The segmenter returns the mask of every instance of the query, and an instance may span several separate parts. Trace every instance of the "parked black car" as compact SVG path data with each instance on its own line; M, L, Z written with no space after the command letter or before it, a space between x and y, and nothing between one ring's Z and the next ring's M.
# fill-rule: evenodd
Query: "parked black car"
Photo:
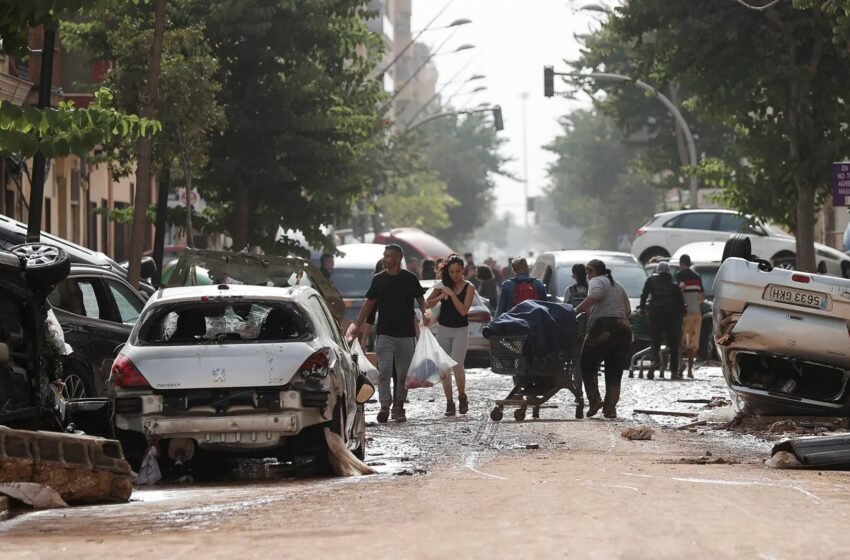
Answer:
M130 286L121 275L101 267L84 265L72 265L68 277L59 282L47 297L65 334L65 341L72 346L73 352L66 358L64 368L65 398L84 398L105 395L105 390L117 346L125 342L145 303L145 298Z
M43 231L41 231L41 242L62 249L72 263L84 264L98 266L121 276L126 280L127 276L127 269L103 253L95 251ZM26 243L27 225L0 214L0 249L9 250L13 247ZM141 278L150 278L154 275L156 266L152 258L143 256ZM149 282L141 282L140 291L148 296L153 294L155 290Z
M43 245L25 245L13 249L17 254L0 250L0 425L22 428L60 429L65 426L51 388L51 381L62 375L62 357L48 331L46 296L54 285L66 277L70 268L70 258L59 248Z

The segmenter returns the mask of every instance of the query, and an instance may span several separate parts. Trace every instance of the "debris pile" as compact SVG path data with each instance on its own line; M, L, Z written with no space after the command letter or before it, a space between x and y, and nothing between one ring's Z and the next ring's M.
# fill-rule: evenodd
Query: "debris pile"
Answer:
M644 425L637 425L639 426L625 428L621 433L621 437L630 440L651 440L652 436L655 432L654 429Z

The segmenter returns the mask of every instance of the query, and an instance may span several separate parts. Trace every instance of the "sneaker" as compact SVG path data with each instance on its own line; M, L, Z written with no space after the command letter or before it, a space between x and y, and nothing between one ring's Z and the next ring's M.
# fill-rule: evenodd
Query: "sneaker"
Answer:
M380 423L387 423L389 416L390 411L388 407L382 407L379 412L377 416L377 421Z
M455 416L456 412L455 404L454 401L448 401L446 405L445 417L446 416Z
M395 408L395 406L392 410L392 420L398 423L402 423L407 421L405 413L404 408Z
M462 394L464 395L459 395L459 413L463 415L467 413L469 408L469 404L467 394Z
M693 372L694 371L690 370L688 372L688 377L689 379L693 379L694 377Z

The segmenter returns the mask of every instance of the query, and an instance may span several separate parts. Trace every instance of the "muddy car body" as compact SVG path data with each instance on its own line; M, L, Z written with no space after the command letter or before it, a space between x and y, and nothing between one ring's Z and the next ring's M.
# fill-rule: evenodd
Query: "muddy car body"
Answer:
M761 414L843 416L850 414L850 333L850 280L771 267L766 261L755 262L750 258L726 258L718 271L714 287L714 337L721 359L724 376L731 390L737 394L751 412Z
M317 291L304 285L290 288L224 284L160 290L149 300L112 369L114 427L129 459L137 463L148 444L160 444L161 456L177 460L189 460L198 449L239 456L274 456L292 458L326 451L323 428L328 427L342 437L351 451L362 456L365 450L363 407L356 402L358 372L347 345L324 300Z

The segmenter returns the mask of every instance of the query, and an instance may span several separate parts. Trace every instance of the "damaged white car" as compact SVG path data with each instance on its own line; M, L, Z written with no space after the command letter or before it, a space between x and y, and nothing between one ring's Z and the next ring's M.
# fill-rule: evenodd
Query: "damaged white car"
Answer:
M721 358L724 375L731 390L741 399L747 412L766 415L847 416L850 411L850 392L847 387L850 376L850 280L771 267L769 262L752 257L749 239L736 235L726 243L723 262L714 283L714 336Z
M289 288L223 284L161 290L151 297L116 360L111 375L115 432L131 462L138 464L148 445L158 445L160 457L184 463L201 450L238 456L278 457L287 460L309 456L321 463L327 455L325 426L341 437L350 451L362 459L365 453L365 423L362 403L372 392L357 393L368 382L360 375L347 345L323 298L312 287L300 286Z

